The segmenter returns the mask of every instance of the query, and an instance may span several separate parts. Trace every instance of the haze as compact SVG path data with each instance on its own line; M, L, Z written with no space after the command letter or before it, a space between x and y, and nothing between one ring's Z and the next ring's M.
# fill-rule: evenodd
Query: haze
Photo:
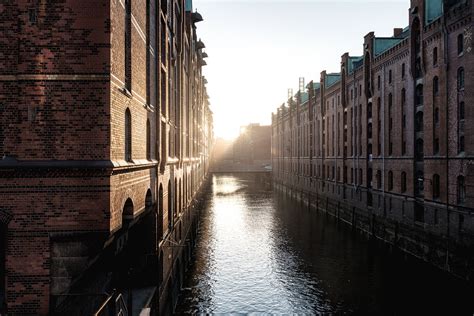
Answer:
M283 1L261 0L257 1L229 0L194 0L194 6L203 16L205 22L198 24L199 32L209 54L208 65L205 69L205 75L209 79L208 91L214 116L216 137L231 139L238 135L240 126L252 123L270 124L272 112L287 99L288 89L292 88L297 91L299 77L305 77L307 83L311 80L319 81L320 71L340 72L340 56L347 52L354 56L361 55L363 38L368 32L373 31L379 36L392 36L393 28L408 26L408 15L409 1Z

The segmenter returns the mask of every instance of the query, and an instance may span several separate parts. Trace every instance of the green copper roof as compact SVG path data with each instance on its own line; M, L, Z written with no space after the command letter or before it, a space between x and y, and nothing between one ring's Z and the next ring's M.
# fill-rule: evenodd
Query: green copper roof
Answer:
M425 1L425 24L429 24L434 21L438 18L443 14L443 0L427 0L429 1Z
M191 12L193 8L193 5L192 0L186 0L185 3L185 9L187 12Z
M315 91L320 89L320 83L318 82L313 82L314 90ZM309 82L306 86L306 89L310 89L311 87L310 88L310 84Z
M307 102L309 98L309 96L307 92L303 92L302 94L301 92L301 104L303 104Z
M348 73L354 73L352 72L362 64L363 58L364 57L361 56L357 57L349 57L348 68Z
M393 38L375 38L374 41L374 55L376 56L380 55L386 51L393 47L403 40L403 38L395 38L391 37Z
M325 85L326 83L326 88L328 88L332 86L338 82L339 82L341 78L341 74L339 73L331 73L326 75L326 80Z

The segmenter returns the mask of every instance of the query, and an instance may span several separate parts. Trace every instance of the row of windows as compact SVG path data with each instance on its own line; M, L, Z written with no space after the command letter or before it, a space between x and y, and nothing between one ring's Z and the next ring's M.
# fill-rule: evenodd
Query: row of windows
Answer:
M336 174L336 170L334 166L331 167L327 166L322 168L322 175L321 172L321 166L318 166L317 170L319 178L325 179L327 175L328 180L335 180L337 176L337 181L340 181L341 171L340 167L337 168L337 175ZM466 191L465 176L458 176L457 181L457 190L456 194L457 198L457 203L461 205L465 203L466 199ZM430 181L432 185L432 198L435 200L439 199L441 194L440 181L440 176L435 173ZM351 168L351 183L362 185L363 169L355 169ZM407 172L401 172L400 177L400 193L407 193ZM394 172L389 170L387 180L387 188L389 192L394 190ZM377 189L382 190L382 177L381 170L378 170L376 174ZM425 180L421 175L421 178L416 178L415 186L417 186L422 192ZM304 165L303 168L304 175L310 176L310 169L308 165ZM300 165L292 162L292 172L300 171L299 169ZM372 188L371 179L371 168L368 171L368 187ZM347 180L347 167L344 167L343 177L345 183ZM354 181L355 177L358 180Z

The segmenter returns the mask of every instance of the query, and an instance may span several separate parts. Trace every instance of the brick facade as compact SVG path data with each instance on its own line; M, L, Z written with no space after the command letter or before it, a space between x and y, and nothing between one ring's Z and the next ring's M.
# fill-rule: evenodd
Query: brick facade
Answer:
M393 37L376 37L374 33L368 33L364 38L364 56L351 56L347 53L342 56L340 73L322 72L320 80L312 82L272 116L272 154L274 179L276 186L341 219L373 235L458 276L470 279L473 273L474 196L472 171L474 147L473 139L468 136L473 125L474 113L468 105L472 103L474 61L472 48L473 8L472 1L430 1L412 0L409 12L409 26L404 29L394 29Z
M135 287L155 286L154 310L171 308L174 297L168 289L179 286L180 272L188 261L196 223L195 197L207 173L213 136L212 118L202 72L204 47L196 34L196 23L203 19L192 11L192 0L150 1L146 0L84 1L65 0L52 2L8 1L0 5L0 23L5 31L0 38L0 145L0 261L0 311L5 309L11 315L86 314L94 311L107 298L99 293L111 293L114 287L120 292L126 282L124 272L134 270ZM148 279L141 276L142 271L150 271Z

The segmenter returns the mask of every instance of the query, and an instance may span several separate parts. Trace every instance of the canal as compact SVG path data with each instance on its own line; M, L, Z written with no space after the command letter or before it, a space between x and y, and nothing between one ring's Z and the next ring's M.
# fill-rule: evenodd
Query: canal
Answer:
M417 314L474 315L474 295L471 287L426 264L389 250L385 247L371 241L323 213L312 210L275 192L258 178L257 174L239 175L213 175L212 188L205 199L195 256L195 264L189 269L176 313L246 313L297 314L372 314L394 315Z

